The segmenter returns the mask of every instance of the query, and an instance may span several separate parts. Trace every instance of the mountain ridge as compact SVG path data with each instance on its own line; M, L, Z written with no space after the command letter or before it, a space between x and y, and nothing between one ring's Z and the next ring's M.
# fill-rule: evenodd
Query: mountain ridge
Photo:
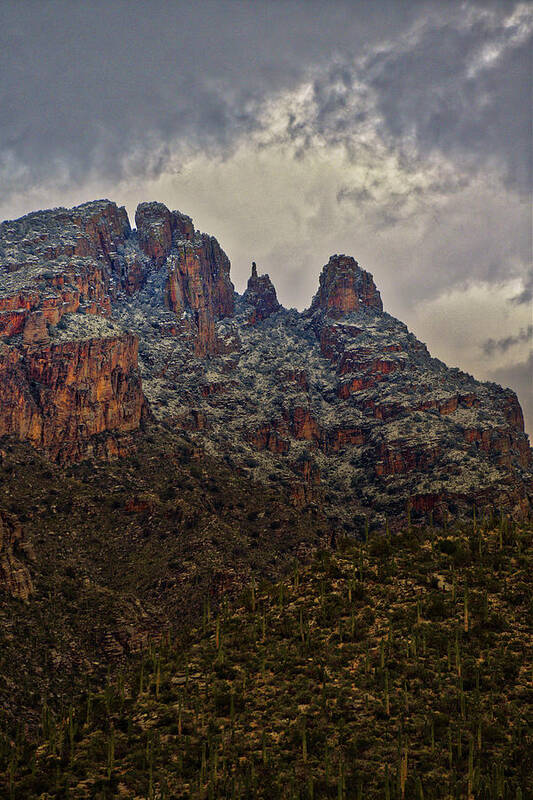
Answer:
M514 392L480 381L433 358L403 323L386 313L372 276L350 256L335 254L320 274L318 290L305 312L281 307L269 276L259 275L255 264L244 295L237 295L231 282L229 260L215 238L196 230L190 217L158 203L140 203L136 213L136 229L131 228L125 208L105 199L66 209L38 212L0 224L0 361L4 377L3 404L12 414L0 413L0 434L15 433L59 460L120 454L122 433L127 433L124 448L147 412L189 433L202 450L246 471L254 481L289 486L296 506L319 505L349 531L369 515L398 515L409 506L415 514L454 514L470 505L496 502L520 513L529 508L531 493L531 454L518 401ZM94 452L92 443L95 434L107 436L110 445ZM137 360L134 341L124 348L123 337L133 335L140 342ZM68 353L89 338L83 354ZM61 431L59 442L52 443L49 430ZM69 359L75 365L65 372L64 363ZM100 354L105 339L110 353Z

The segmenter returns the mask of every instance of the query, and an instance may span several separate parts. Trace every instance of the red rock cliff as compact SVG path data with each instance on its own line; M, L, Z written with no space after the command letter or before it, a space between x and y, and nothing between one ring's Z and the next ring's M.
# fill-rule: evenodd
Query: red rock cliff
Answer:
M131 232L126 210L107 200L102 200L80 206L73 209L59 209L31 214L18 220L5 222L0 225L0 260L0 336L13 336L23 331L29 317L36 310L41 310L48 323L56 325L64 314L81 310L87 313L109 316L113 299L118 291L131 283L128 274L128 264L124 256L125 243ZM131 264L132 268L138 270L139 264Z
M215 238L195 231L191 219L177 211L170 212L162 203L143 203L138 207L136 215L139 243L145 254L151 258L157 267L166 264L168 275L166 291L166 302L169 308L181 318L184 312L191 315L195 355L202 356L220 352L220 346L215 333L215 321L234 315L234 289L229 276L231 263Z
M320 276L318 292L313 299L310 311L313 312L320 309L327 311L330 316L340 316L365 306L383 310L380 294L375 285L371 274L359 267L358 263L353 257L342 255L333 255L324 267Z
M59 341L40 346L13 347L0 344L0 435L14 435L45 451L53 460L64 461L76 460L93 451L93 437L97 434L124 433L138 428L145 403L137 363L137 338L130 334L122 333L118 335ZM102 455L114 455L117 448L111 440L106 440L97 443Z

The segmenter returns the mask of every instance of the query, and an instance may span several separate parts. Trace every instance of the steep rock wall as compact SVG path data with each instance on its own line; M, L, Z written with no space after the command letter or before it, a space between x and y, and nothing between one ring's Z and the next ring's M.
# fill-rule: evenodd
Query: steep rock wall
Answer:
M51 342L44 346L30 346L18 348L0 345L0 435L14 435L45 451L53 460L63 461L76 460L91 452L93 436L105 433L126 433L138 428L145 403L137 363L137 338L130 334L124 333L117 336ZM101 454L114 455L116 448L111 442L100 445Z

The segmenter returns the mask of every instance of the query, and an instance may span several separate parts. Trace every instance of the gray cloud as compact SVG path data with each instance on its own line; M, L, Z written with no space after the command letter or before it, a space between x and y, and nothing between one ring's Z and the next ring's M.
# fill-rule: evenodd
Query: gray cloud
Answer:
M532 436L533 432L533 353L531 353L527 360L494 370L489 377L499 384L513 389L517 393L521 403L524 415L526 429Z
M488 3L457 6L448 2L445 14L443 4L435 3L419 9L415 25L381 46L379 42L336 62L315 77L311 88L315 114L304 122L295 118L287 127L286 136L303 148L312 146L317 134L332 144L343 143L348 149L355 132L363 130L369 122L379 125L381 135L409 161L418 156L427 157L439 152L451 157L468 173L487 166L500 167L509 185L527 192L532 186L533 160L530 101L531 94L533 19L525 5L509 3L500 6Z
M406 27L426 2L413 2L407 14L392 0L384 0L374 8L362 1L329 3L299 0L252 2L241 0L202 0L196 3L162 0L49 0L40 3L3 0L0 4L0 75L0 177L4 199L51 177L63 176L65 184L81 182L90 173L120 179L124 170L124 158L134 151L139 178L149 177L166 164L165 147L177 141L208 151L215 148L223 153L239 135L255 128L257 104L268 94L295 84L310 67L326 62L334 52L354 52L365 43Z
M517 345L533 340L533 325L529 325L527 328L521 329L517 335L504 337L497 339L489 338L481 345L484 354L490 357L496 352L505 353L511 348Z
M525 192L531 189L533 171L531 127L532 26L531 7L518 10L508 3L507 14L491 13L486 9L475 10L464 6L456 12L439 18L432 14L413 36L413 41L372 55L366 63L368 81L377 93L378 107L384 118L386 134L397 140L405 140L427 154L437 150L451 154L466 167L478 166L488 160L499 162L509 183Z
M297 84L309 70L328 63L335 55L340 59L325 80L317 79L313 88L317 107L314 129L339 142L367 120L365 109L354 109L350 101L356 76L346 62L373 49L380 41L400 39L415 21L436 19L408 51L400 47L369 57L364 64L391 136L403 136L414 128L419 146L460 150L472 157L497 152L505 155L510 178L520 184L528 161L524 128L528 114L526 44L504 52L502 69L484 71L468 82L464 77L468 55L488 37L498 42L506 28L479 23L464 30L443 26L442 19L465 13L458 1L418 0L403 5L394 0L338 0L334 4L312 0L268 0L253 3L242 0L203 0L199 3L131 0L50 0L40 3L5 0L0 5L0 173L4 202L50 177L75 185L91 174L120 179L128 169L142 180L163 170L168 162L168 148L177 142L223 153L231 148L236 138L256 128L258 104L269 94ZM470 4L501 20L516 4L485 1ZM305 147L310 134L295 120L291 133Z

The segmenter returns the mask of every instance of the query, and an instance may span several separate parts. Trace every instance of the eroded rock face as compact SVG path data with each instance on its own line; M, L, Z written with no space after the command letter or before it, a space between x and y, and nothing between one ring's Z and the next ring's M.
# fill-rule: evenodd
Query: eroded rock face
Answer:
M193 242L188 241L178 243L175 252L167 260L168 268L167 299L168 307L179 317L188 312L192 312L192 322L194 333L194 352L198 357L219 352L222 348L215 331L215 322L224 317L232 316L234 308L233 286L229 280L229 261L215 239L202 235L199 241Z
M34 590L29 565L35 558L31 545L25 538L21 525L12 514L0 509L0 590L18 599L27 600Z
M121 332L111 335L102 330L99 336L88 338L56 338L48 343L18 347L0 345L0 435L14 435L46 451L55 461L76 461L97 448L100 454L115 455L120 446L110 441L106 445L105 436L97 443L92 440L97 435L130 432L138 428L145 405L137 363L137 338L131 334Z
M115 434L127 433L137 428L145 404L137 362L137 338L108 321L113 301L123 292L130 293L144 283L149 263L142 253L131 246L132 233L125 209L103 199L74 208L40 212L0 226L0 335L5 343L0 346L0 435L14 435L43 449L54 459L68 461L96 452L102 455L116 455L126 445L113 439Z
M194 340L194 351L199 357L215 353L224 348L215 335L215 324L219 319L232 316L234 312L233 286L229 278L230 262L215 238L196 232L191 219L177 211L170 212L162 203L141 203L137 209L136 218L139 244L145 255L149 257L156 269L166 264L167 280L165 288L165 301L169 309L180 318L184 315L190 314L187 327Z
M136 210L135 219L140 247L156 266L161 266L169 255L172 248L173 240L178 241L182 240L189 241L194 238L194 228L191 218L176 211L171 212L161 203L154 202L146 203L140 203Z
M35 326L44 324L30 318L37 313L50 325L57 325L65 314L77 312L105 316L110 316L112 299L129 283L128 271L127 244L131 231L126 211L107 200L85 204L73 209L59 209L31 214L18 220L5 222L0 225L0 336L12 338L26 329L35 332Z
M139 244L143 252L158 266L164 263L170 251L172 243L172 214L162 203L142 203L137 207L135 218L137 228Z
M2 375L0 418L0 435L13 434L43 449L54 459L69 460L94 452L113 456L125 445L113 436L137 429L145 402L137 365L137 339L121 327L104 324L102 318L110 318L113 303L138 294L152 275L160 284L159 300L171 311L175 322L167 327L175 337L180 335L199 357L238 346L238 342L227 342L215 334L215 322L234 313L233 287L229 279L229 261L214 238L195 232L191 219L158 203L141 203L136 214L138 232L131 230L125 209L109 201L97 201L74 208L40 212L0 224L0 335L5 343L0 356Z

